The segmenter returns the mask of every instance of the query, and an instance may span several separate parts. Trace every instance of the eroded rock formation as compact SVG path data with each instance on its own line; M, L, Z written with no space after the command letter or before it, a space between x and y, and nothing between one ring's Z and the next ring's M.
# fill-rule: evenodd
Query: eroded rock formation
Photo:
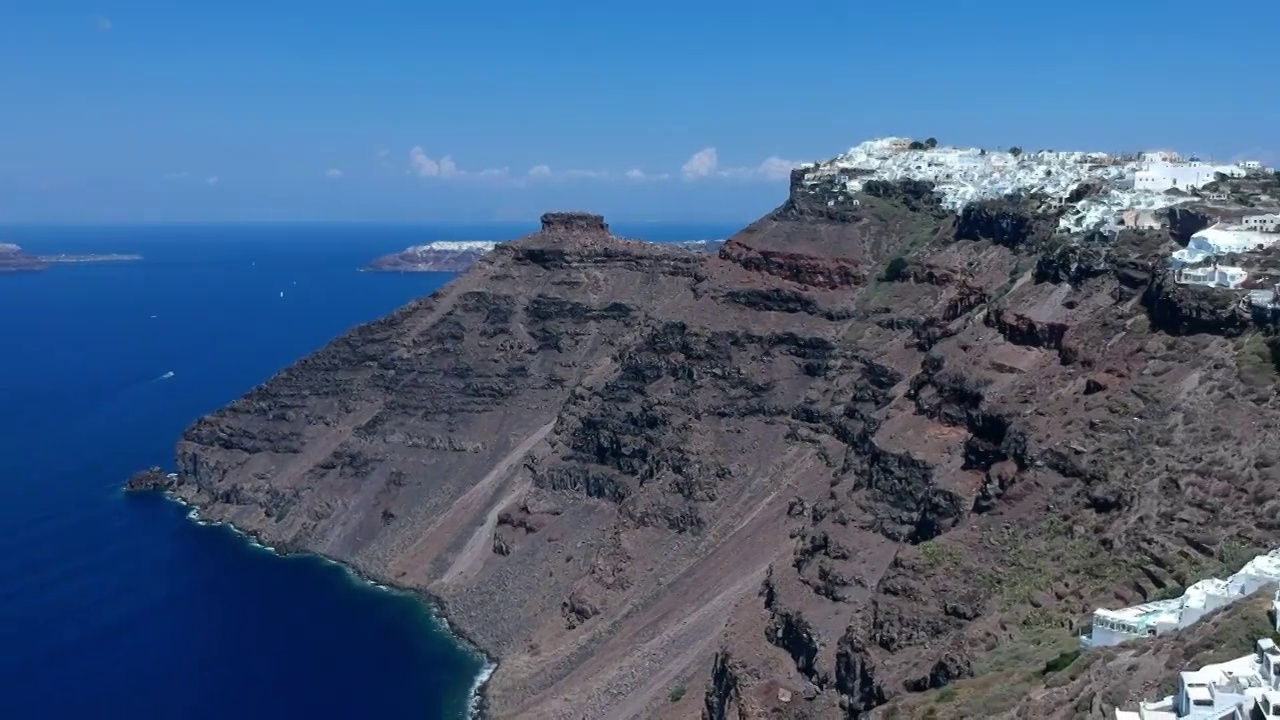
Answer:
M454 626L501 661L486 691L493 717L853 718L902 708L949 688L1004 687L1074 644L1074 623L1096 606L1146 598L1218 568L1223 547L1280 545L1274 439L1280 412L1265 372L1243 386L1245 332L1221 305L1169 290L1153 259L1174 233L1070 252L1048 240L1052 220L1022 205L988 204L960 216L938 210L926 183L885 183L851 198L838 188L794 182L788 202L728 240L717 257L613 237L599 215L548 214L539 233L502 245L451 285L376 322L355 329L187 431L179 446L174 495L279 547L323 553L385 582L426 591L441 600ZM994 715L1013 711L1019 696L992 695L978 705Z

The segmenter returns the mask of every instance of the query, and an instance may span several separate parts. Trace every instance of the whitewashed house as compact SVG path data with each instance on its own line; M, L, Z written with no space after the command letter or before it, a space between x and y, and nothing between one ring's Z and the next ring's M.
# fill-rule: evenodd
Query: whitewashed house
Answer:
M1280 233L1266 233L1255 230L1248 230L1242 225L1232 225L1224 223L1218 223L1193 234L1186 247L1173 253L1172 260L1174 267L1199 263L1221 255L1257 250L1273 246L1280 241Z
M1199 670L1180 672L1178 692L1159 701L1139 703L1137 711L1116 709L1115 720L1248 720L1253 717L1280 718L1280 650L1271 639L1256 640L1255 652L1228 662L1205 666Z
M1181 597L1151 602L1117 610L1101 608L1094 611L1090 635L1080 637L1081 648L1085 650L1115 645L1132 640L1163 635L1178 629L1188 627L1205 615L1251 594L1269 583L1280 582L1280 550L1273 550L1249 561L1237 572L1225 580L1213 578L1202 580L1188 587Z
M1246 229L1260 232L1275 233L1280 232L1280 214L1272 213L1258 215L1246 216L1242 219L1242 224Z
M1214 264L1212 266L1193 268L1187 268L1175 270L1175 281L1179 283L1233 289L1239 288L1248 277L1247 271L1239 267Z
M1161 192L1174 188L1186 191L1197 188L1215 181L1218 172L1231 177L1239 177L1245 174L1244 168L1234 165L1210 165L1197 160L1187 162L1151 162L1134 174L1134 189L1152 192Z

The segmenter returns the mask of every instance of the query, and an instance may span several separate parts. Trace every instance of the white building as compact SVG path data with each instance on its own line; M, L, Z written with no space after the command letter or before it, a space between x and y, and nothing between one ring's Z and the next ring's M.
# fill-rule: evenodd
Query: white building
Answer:
M1245 216L1242 221L1242 225L1249 230L1272 233L1280 232L1280 214L1272 213L1257 215Z
M1152 162L1134 174L1134 189L1152 192L1162 192L1174 188L1186 191L1214 182L1218 173L1234 177L1244 176L1245 172L1241 167L1234 165L1212 165L1197 161L1188 162Z
M1247 170L1260 170L1262 166L1260 161L1252 160L1244 161L1239 165Z
M1249 310L1250 306L1265 310L1271 310L1280 309L1280 284L1276 284L1271 290L1261 289L1257 289L1249 291L1245 299L1245 311Z
M1172 258L1174 267L1202 262L1221 255L1257 250L1271 247L1280 241L1280 234L1247 229L1244 225L1217 224L1192 234L1186 247L1173 253Z
M1184 284L1190 284L1233 289L1239 288L1248 277L1247 271L1239 267L1220 265L1215 263L1211 266L1179 269L1175 270L1175 281Z
M1115 720L1248 720L1253 717L1280 718L1280 650L1271 639L1258 639L1252 654L1224 663L1209 665L1199 670L1180 672L1178 693L1155 702L1142 702L1136 711L1115 710Z
M1117 610L1098 609L1094 612L1090 635L1080 637L1081 648L1085 650L1115 645L1132 640L1163 635L1189 626L1207 614L1255 592L1266 584L1280 581L1280 549L1255 557L1225 581L1213 578L1202 580L1192 585L1178 598L1151 602Z

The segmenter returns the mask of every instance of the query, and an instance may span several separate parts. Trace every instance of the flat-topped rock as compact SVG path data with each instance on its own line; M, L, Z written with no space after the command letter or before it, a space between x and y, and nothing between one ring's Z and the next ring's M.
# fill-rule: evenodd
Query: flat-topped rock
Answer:
M552 234L594 234L611 235L610 228L601 215L578 211L548 212L541 216L541 232Z

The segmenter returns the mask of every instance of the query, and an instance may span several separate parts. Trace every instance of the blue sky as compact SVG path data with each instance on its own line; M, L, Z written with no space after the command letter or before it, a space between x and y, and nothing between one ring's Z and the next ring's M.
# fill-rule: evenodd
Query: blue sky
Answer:
M287 0L95 0L0 2L0 222L348 220L525 220L549 209L596 209L617 220L748 221L785 199L785 163L829 157L867 138L880 135L935 136L947 144L1115 150L1167 147L1228 159L1245 154L1280 161L1279 2L1271 1L1077 0L1073 3L937 2L651 0L640 2L490 0L486 2Z

